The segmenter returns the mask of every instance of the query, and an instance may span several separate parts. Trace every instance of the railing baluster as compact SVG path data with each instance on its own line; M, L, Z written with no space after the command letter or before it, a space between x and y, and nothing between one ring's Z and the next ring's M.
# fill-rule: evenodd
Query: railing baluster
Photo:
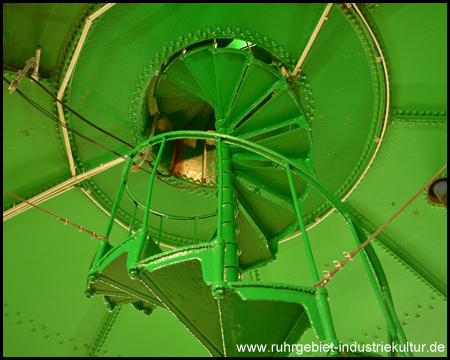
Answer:
M314 282L319 278L318 275L317 270L307 234L302 215L302 208L297 196L291 172L290 164L285 164L285 166L292 196L294 210L297 216L307 255ZM327 291L324 287L316 289L316 300L318 305L320 318L325 332L326 339L328 344L336 347L338 344L332 320L327 298L328 298ZM332 349L332 353L334 353L336 349Z
M133 159L130 155L127 160L126 168L124 169L121 184L112 210L110 216L105 235L109 238L110 233L115 220L116 214L120 204L125 187L128 172L129 172L132 162L133 164Z
M161 215L160 219L159 230L158 235L158 239L157 244L159 247L161 238L162 226L163 222L163 218Z
M149 182L149 186L147 196L146 204L143 221L142 228L145 229L147 228L148 222L150 204L151 200L151 196L153 188L154 179L156 175L157 169L162 156L162 154L164 150L166 141L166 137L164 137L160 146L160 148L156 159L153 168Z
M131 222L130 221L130 226L129 230L128 235L127 237L131 237L129 236L131 235L134 224L136 214L138 205L139 204L135 203L135 206Z
M163 137L158 154L153 167L149 182L145 209L144 212L144 216L141 228L137 230L135 234L135 238L134 251L128 255L127 262L127 266L130 277L134 279L138 275L140 271L136 264L141 260L141 256L144 248L146 244L152 248L154 253L158 253L162 250L152 241L148 241L148 227L149 211L151 202L151 198L154 181L158 167L160 161L164 150L167 138Z
M197 223L197 218L194 218L194 233L193 242L195 246L196 242L196 231L197 225L196 221Z
M392 337L392 341L396 344L400 345L399 340L397 334L397 330L395 325L392 319L392 316L396 316L395 311L392 315L387 307L386 300L382 294L381 285L379 279L375 277L370 266L366 249L361 252L361 257L370 281L373 288L378 301L382 312L385 318L389 332ZM350 218L347 222L349 226L355 240L358 246L361 246L362 241L359 237L355 225Z
M299 202L297 196L294 185L291 172L290 165L286 163L285 167L286 167L287 174L292 196L293 200L293 204L294 210L297 216L303 239L306 250L306 252L310 266L311 271L314 282L317 282L319 278L318 275L317 270L312 252L306 230L303 220Z

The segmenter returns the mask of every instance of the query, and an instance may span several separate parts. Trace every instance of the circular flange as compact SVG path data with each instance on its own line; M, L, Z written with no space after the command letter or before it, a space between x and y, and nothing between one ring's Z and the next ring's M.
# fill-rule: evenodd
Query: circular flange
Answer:
M442 202L436 194L434 188L439 184L444 182L446 183L447 182L447 178L439 178L430 185L427 191L427 195L429 199L430 200L435 203L441 205L442 205Z

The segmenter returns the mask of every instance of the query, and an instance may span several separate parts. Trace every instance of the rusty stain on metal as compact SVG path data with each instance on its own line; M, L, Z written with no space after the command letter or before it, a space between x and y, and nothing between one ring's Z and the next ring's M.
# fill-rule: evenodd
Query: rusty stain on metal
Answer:
M195 149L197 145L196 146L197 142L198 139L184 139L184 144L190 147Z
M156 121L156 129L161 132L164 132L173 131L174 128L173 125L168 118L164 118Z
M185 143L184 139L178 139L180 140L175 140L177 141L177 145L175 149L174 150L174 156L172 159L174 160L173 169L173 173L176 175L182 175L183 173L184 151L185 153ZM172 168L172 163L171 166Z

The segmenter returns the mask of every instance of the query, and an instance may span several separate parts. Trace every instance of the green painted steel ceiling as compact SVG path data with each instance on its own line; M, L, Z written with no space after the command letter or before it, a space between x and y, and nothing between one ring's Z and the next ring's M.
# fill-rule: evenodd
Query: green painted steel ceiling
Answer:
M369 34L350 7L334 4L292 91L305 116L312 138L311 160L316 176L341 198L369 235L382 225L447 162L447 4L373 4L358 4L371 26L386 58L390 88L390 109L386 109L385 77ZM87 119L134 146L147 138L154 119L147 101L148 88L161 69L170 78L172 57L187 47L187 57L202 46L226 46L226 39L245 40L245 49L217 51L250 51L259 62L274 60L292 72L327 4L116 4L93 21L61 101ZM21 202L3 193L3 356L209 356L207 349L169 312L158 308L149 318L127 304L110 314L99 296L87 300L84 293L89 266L97 248L97 240L33 208L10 217ZM445 344L445 351L425 355L447 356L447 211L440 205L432 204L424 190L372 243L388 280L397 314L409 342L416 344ZM41 44L40 82L56 96L88 18L105 4L3 4L3 76L10 82L17 76L11 67L22 69ZM62 128L33 107L16 92L9 94L7 81L3 82L3 189L28 200L72 178ZM386 324L359 255L326 286L337 338L344 343L387 343ZM101 208L110 211L118 189L122 170L122 162L40 204L45 209L99 234L104 234L109 218ZM342 251L351 251L356 247L345 221L335 212L322 219L329 209L317 190L310 190L304 201L304 217L308 227L322 220L307 231L319 274L334 268L333 260L343 261ZM281 241L276 261L244 274L244 279L307 286L313 285L301 235L283 242L298 232L295 222L288 221L277 239ZM196 216L216 211L215 187L183 191L174 187L193 184L190 175L155 183L154 210L178 216ZM118 158L69 132L77 175ZM69 126L119 154L128 153L129 147L100 133L66 110L63 114ZM174 247L192 243L193 227L189 222L166 220L163 229L161 243ZM17 88L53 115L59 117L56 101L27 78ZM147 173L131 173L130 183L140 199L145 198ZM214 233L216 220L198 220L197 239L207 241ZM117 219L128 227L133 211L132 203L123 203ZM116 224L109 239L114 246L126 238L127 230ZM261 97L270 85L263 85L263 72L248 85ZM285 221L272 207L260 214L267 220ZM299 343L319 342L310 328ZM222 68L232 85L234 64ZM160 217L150 215L150 227L156 232ZM260 190L261 196L281 204L269 191ZM382 136L380 147L366 174L361 179ZM163 92L161 80L155 90L155 98ZM279 138L286 139L297 131L292 128ZM382 130L385 112L389 111L385 134ZM209 167L215 167L212 147ZM144 211L138 210L137 221L142 221ZM273 179L268 185L282 187ZM233 42L228 49L240 48ZM275 129L267 122L266 131Z

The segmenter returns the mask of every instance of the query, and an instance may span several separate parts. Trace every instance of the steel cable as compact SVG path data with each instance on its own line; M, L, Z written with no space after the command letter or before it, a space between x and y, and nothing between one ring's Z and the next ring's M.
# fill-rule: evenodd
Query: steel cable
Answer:
M353 260L354 256L359 253L362 249L368 245L370 241L374 239L381 231L403 211L418 195L433 183L436 178L448 167L446 163L443 168L442 168L415 194L388 220L376 231L362 244L356 248L353 252L346 256L346 259L342 262L335 261L336 268L330 273L325 276L325 278L314 284L314 288L323 285L324 288L328 282L332 279L335 274L345 266L349 261Z
M108 240L108 237L102 235L96 234L96 233L86 229L83 227L71 222L67 219L62 218L38 206L13 194L3 189L3 192L18 199L19 200L28 204L56 218L61 221L65 221L64 222L65 225L69 224L78 228L80 232L82 231L86 232L91 235L91 238L104 239Z

